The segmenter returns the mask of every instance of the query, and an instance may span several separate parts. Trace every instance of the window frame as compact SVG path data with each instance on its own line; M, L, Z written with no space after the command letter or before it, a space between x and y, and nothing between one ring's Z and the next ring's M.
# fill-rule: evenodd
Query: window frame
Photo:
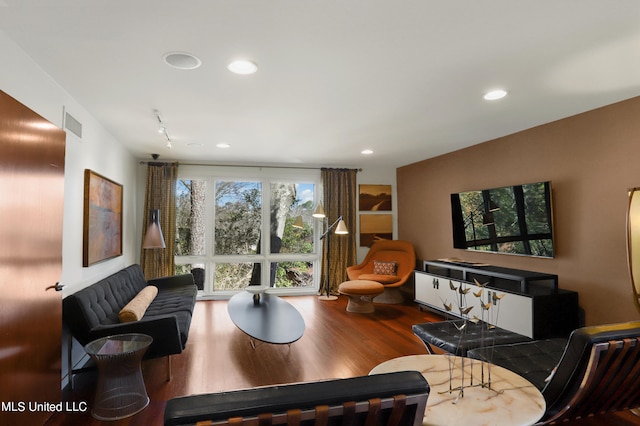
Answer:
M318 294L320 283L320 270L322 258L322 243L320 239L323 224L321 220L313 220L313 249L311 253L304 254L280 253L271 253L270 238L261 238L260 254L232 255L218 255L214 253L215 203L215 189L218 181L244 181L261 183L261 231L263 235L269 235L270 223L271 183L292 183L296 184L307 183L314 185L314 208L320 199L322 192L320 170L307 168L281 168L271 167L267 168L181 165L178 170L178 180L205 180L205 208L206 238L204 255L176 255L174 258L176 266L182 265L205 264L204 290L198 292L199 299L226 299L240 290L214 290L214 273L216 264L239 262L261 263L261 285L269 286L269 280L271 263L294 261L303 261L313 263L313 286L299 288L272 288L270 292L280 295L299 295Z

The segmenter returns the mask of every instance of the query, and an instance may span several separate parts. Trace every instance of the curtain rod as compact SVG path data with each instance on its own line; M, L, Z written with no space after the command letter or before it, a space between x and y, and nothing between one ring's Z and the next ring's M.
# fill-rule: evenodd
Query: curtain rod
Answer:
M167 162L166 162L166 164L175 163L179 165L196 166L228 167L247 168L262 168L285 169L292 169L315 170L320 170L327 167L315 167L293 166L285 166L263 165L240 165L218 164L194 163ZM164 162L158 161L140 161L139 165L140 164L161 164ZM356 169L352 169L358 172L362 172L363 168L358 168Z

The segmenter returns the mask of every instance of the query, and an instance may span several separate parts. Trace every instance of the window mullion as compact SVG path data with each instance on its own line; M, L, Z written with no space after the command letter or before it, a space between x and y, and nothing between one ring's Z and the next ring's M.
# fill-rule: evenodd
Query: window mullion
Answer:
M205 211L207 226L205 233L206 233L206 253L208 269L207 286L207 293L214 294L215 284L215 269L216 265L215 256L215 246L214 242L215 234L215 202L216 180L215 176L208 176L206 179L207 184L206 197L206 207Z
M262 198L261 227L262 242L261 246L263 257L261 261L261 285L266 286L270 286L270 257L271 243L270 222L271 200L271 183L269 179L264 179L261 181L262 187Z

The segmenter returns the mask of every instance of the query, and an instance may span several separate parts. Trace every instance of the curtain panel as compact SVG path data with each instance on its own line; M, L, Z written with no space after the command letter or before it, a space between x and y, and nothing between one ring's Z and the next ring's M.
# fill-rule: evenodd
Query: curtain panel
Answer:
M321 168L321 175L323 190L323 202L329 226L341 215L349 231L347 235L335 235L332 230L330 235L322 241L327 245L327 249L323 250L322 277L328 277L329 289L330 294L338 294L338 285L347 280L346 267L356 264L357 257L356 252L356 214L357 186L356 181L357 169L337 169ZM326 282L323 278L320 289L322 294L326 294ZM328 258L328 271L325 271L325 254Z
M149 162L147 169L146 192L144 208L144 218L142 230L142 241L149 225L150 211L157 208L160 212L160 225L164 237L166 248L150 249L141 248L140 263L147 280L164 276L173 275L175 270L174 253L176 211L175 204L178 163L165 163Z

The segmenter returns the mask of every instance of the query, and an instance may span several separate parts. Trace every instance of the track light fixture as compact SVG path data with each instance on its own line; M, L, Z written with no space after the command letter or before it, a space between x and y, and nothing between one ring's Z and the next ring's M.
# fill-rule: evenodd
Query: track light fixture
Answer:
M164 135L167 141L166 145L167 149L172 149L172 141L168 133L166 126L162 120L159 111L156 109L154 109L153 112L158 122L159 126L158 131L159 133Z

